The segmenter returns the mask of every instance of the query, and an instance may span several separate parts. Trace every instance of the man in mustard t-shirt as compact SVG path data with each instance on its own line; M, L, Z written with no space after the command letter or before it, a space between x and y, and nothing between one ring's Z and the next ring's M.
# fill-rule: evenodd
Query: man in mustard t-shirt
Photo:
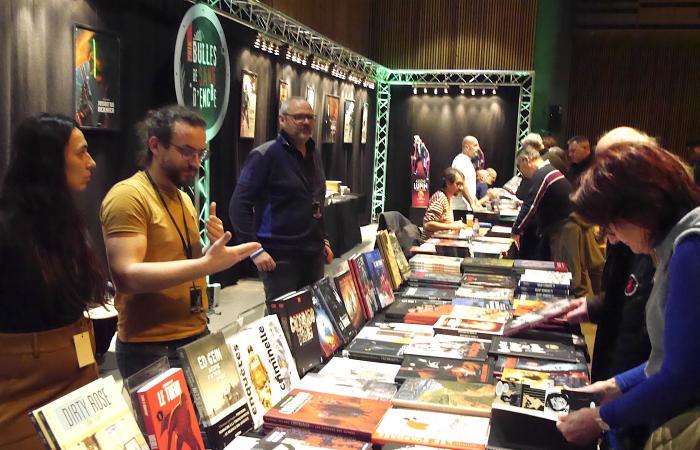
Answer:
M201 163L207 156L205 122L199 114L181 106L173 105L149 112L142 125L147 148L142 161L142 170L115 185L102 202L101 221L111 274L117 290L118 330L116 353L120 374L125 378L163 356L168 356L172 367L180 366L176 349L208 333L206 315L208 305L205 276L225 269L245 258L261 246L256 242L230 247L225 245L231 238L231 232L224 232L221 220L216 217L216 204L212 203L207 225L207 234L212 244L205 250L200 245L196 211L189 197L178 188L192 184L197 174Z

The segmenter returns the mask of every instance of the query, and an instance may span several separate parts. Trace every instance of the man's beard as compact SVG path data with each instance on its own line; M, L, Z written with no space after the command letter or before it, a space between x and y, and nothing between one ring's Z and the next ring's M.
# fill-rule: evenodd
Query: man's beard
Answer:
M184 187L191 186L197 177L198 171L194 170L194 174L190 174L190 169L189 167L185 169L165 168L165 173L168 179L176 186L180 188Z

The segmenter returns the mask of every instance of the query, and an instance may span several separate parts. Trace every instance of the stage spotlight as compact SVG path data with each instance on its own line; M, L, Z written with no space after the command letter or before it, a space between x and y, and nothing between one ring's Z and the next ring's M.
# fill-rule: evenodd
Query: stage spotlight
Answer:
M413 94L416 95L417 93L417 88L414 87L413 90Z
M471 95L474 96L475 94L475 89L472 88L471 91Z

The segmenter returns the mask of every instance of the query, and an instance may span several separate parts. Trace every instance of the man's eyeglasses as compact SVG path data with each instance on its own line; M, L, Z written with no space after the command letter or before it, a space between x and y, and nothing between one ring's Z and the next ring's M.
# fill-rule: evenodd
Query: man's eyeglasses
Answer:
M203 162L208 159L209 155L209 149L207 148L201 150L197 150L192 148L188 146L182 146L172 143L170 143L171 146L176 148L183 157L188 160L193 160L197 155L202 163Z
M316 114L293 114L283 113L285 116L290 117L293 121L297 123L301 123L305 120L309 120L307 121L312 122L316 119Z

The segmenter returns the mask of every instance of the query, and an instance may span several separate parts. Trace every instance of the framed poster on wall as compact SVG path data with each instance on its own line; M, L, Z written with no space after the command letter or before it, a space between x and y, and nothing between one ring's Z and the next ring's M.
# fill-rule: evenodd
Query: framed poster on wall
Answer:
M255 131L256 111L257 74L244 70L242 78L241 116L240 137L243 138L254 138Z
M73 100L74 110L74 117L80 128L95 129L120 130L120 41L118 36L114 34L100 31L81 25L74 25L73 31L74 43L73 51L74 87Z
M339 97L327 94L325 97L322 128L322 143L335 143L337 130L339 114Z
M355 102L349 99L345 101L344 110L344 118L343 139L343 143L352 143L353 139L354 129L355 120L354 119Z
M360 143L364 145L367 141L368 114L368 104L364 102L362 113L361 134L361 138Z
M316 96L315 89L312 85L307 85L306 92L306 99L307 101L315 112L315 106Z
M289 84L285 81L280 79L279 84L279 107L281 107L281 104L289 98Z

